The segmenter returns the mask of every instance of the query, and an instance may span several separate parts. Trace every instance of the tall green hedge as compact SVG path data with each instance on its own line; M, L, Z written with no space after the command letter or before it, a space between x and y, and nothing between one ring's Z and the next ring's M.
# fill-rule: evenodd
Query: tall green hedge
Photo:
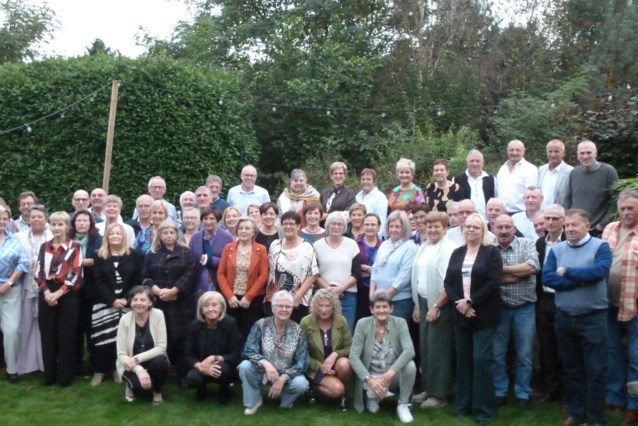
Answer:
M145 192L149 176L160 175L166 179L168 188L167 198L177 204L180 192L202 185L208 173L215 172L226 180L226 188L237 181L241 166L258 160L259 150L250 122L247 104L250 98L240 87L237 76L227 72L199 69L175 60L159 57L132 59L99 55L70 59L53 59L27 64L9 64L0 66L0 132L45 116L107 85L104 89L75 106L61 113L18 130L0 135L0 195L11 205L15 207L18 194L24 190L32 190L52 209L69 210L72 193L78 188L91 189L102 185L102 179L111 90L109 82L115 78L120 81L109 193L121 195L125 203L124 212L127 216L134 207L134 198Z

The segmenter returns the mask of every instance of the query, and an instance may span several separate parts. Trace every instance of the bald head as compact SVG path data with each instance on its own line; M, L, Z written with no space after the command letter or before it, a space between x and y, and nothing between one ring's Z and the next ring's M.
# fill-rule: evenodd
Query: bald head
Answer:
M509 142L507 148L507 153L510 163L514 164L519 162L524 157L525 153L525 147L522 141L516 139Z
M597 147L592 141L586 140L579 143L577 149L577 157L580 164L585 170L589 170L593 166L596 164L597 154Z
M506 214L506 208L504 203L501 199L495 198L491 198L486 205L486 210L489 222L491 226L494 226L494 221L497 217L501 215Z
M476 212L476 205L472 200L468 199L460 200L458 204L459 209L458 220L458 224L462 226L465 222L465 219L470 215Z
M86 191L81 189L74 192L72 200L72 204L75 210L75 211L86 210L89 204L89 193Z

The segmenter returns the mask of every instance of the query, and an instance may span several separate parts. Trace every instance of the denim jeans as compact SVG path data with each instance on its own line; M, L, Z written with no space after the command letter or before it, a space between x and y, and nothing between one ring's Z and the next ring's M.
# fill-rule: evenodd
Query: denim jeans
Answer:
M610 306L608 313L608 363L607 388L606 401L611 404L631 410L638 410L638 398L632 396L628 396L626 388L626 383L630 381L638 381L638 317L634 316L630 321L624 322L617 321L618 308L614 306ZM623 339L626 339L626 347L623 343Z
M261 387L268 388L272 385L269 381L264 385L264 380L265 372L259 367L249 360L243 360L238 367L239 375L242 382L244 407L254 407L257 403L261 395ZM280 396L281 400L280 405L281 408L290 408L295 400L307 390L309 385L308 381L303 374L290 379L285 383Z
M405 319L408 324L410 324L412 320L413 304L412 298L408 298L404 299L398 300L393 300L393 310L392 314L393 316Z
M509 381L506 369L506 360L509 341L511 331L513 335L516 354L516 368L514 389L516 398L529 400L532 390L530 385L533 371L533 343L535 332L535 308L534 303L528 303L517 307L501 306L500 311L500 321L495 333L493 347L494 355L492 366L494 381L494 389L496 397L506 397L509 385Z
M607 329L607 310L603 309L576 316L572 316L558 309L555 324L559 350L563 369L565 396L569 415L579 423L586 421L586 406L589 412L589 420L593 423L605 423L604 416L607 367L608 344Z
M351 292L344 292L340 300L341 304L342 311L342 315L346 318L347 322L351 335L354 335L355 319L357 308L357 293Z

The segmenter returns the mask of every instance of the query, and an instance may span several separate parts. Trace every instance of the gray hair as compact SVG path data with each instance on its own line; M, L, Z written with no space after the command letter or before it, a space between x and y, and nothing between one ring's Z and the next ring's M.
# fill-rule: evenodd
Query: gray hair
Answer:
M339 211L335 211L335 212L330 213L327 217L325 221L325 228L328 229L331 224L336 221L341 221L344 227L347 225L345 218Z
M407 168L411 171L412 175L414 175L416 171L416 167L414 161L405 158L401 158L401 159L397 161L395 169L396 173L402 170Z
M294 169L291 171L290 178L292 180L296 180L294 179L302 178L307 181L307 177L305 171L301 169Z
M281 290L276 292L275 292L272 297L271 302L272 305L277 305L280 301L287 300L291 302L292 304L293 300L293 294L286 290Z
M389 226L391 222L398 220L401 222L402 227L402 231L401 240L404 241L408 240L411 236L411 230L410 221L406 212L402 210L395 210L388 216L386 221L385 228L386 235L389 235Z
M566 213L565 209L562 205L558 204L553 204L546 206L544 210L543 208L543 213L545 213L550 210L557 210L562 219L563 217L564 219ZM636 194L636 198L638 198L638 194Z

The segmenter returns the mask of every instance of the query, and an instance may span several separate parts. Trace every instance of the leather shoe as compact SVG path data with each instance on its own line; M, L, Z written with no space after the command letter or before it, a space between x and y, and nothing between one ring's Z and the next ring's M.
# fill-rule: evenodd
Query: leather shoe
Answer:
M18 383L20 379L19 378L18 374L14 373L6 373L7 380L11 383L13 384Z
M580 422L576 421L573 417L569 416L560 423L561 426L576 426L580 424Z
M518 407L525 409L529 409L531 406L530 399L518 398L516 399Z
M637 423L638 421L638 410L626 410L623 416L623 420L625 424L630 424Z
M507 397L503 396L496 396L496 399L495 397L497 407L505 406L507 403Z

